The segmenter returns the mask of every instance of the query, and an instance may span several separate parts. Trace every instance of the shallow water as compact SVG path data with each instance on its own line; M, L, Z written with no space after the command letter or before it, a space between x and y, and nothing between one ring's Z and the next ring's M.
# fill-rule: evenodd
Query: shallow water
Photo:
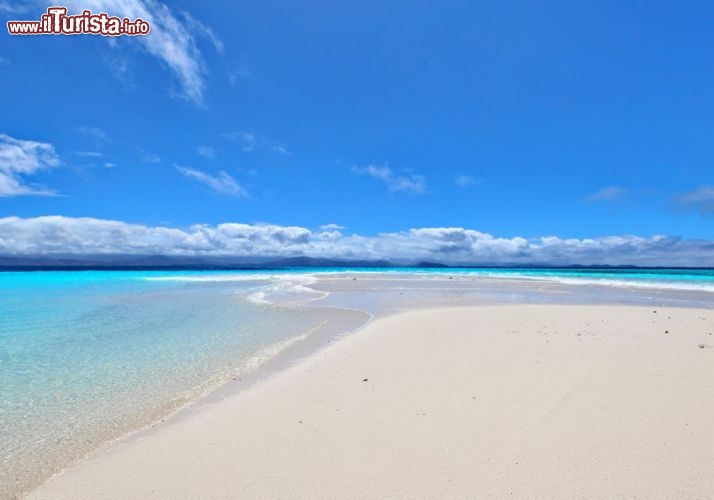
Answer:
M304 290L300 278L291 283L279 278L230 281L164 280L159 276L142 273L81 273L0 273L0 430L0 498L25 490L39 480L106 441L160 418L231 378L256 367L286 347L337 320L334 309L308 308L298 305L322 294ZM285 306L250 299L256 294L273 292L284 300Z
M397 273L349 272L323 274L313 288L326 294L320 304L355 308L368 311L373 314L384 314L417 307L429 307L488 304L608 304L714 308L714 287L711 281L690 282L686 279L679 281L639 280L607 277L601 278L576 278L553 275L536 276L528 274L520 275L510 272L504 275L476 272L440 272L425 273L401 272Z

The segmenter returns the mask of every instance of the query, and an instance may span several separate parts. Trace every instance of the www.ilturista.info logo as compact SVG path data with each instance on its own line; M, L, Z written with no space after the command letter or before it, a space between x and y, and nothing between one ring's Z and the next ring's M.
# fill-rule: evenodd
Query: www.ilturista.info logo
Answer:
M117 36L126 35L130 36L147 35L150 31L150 23L139 18L132 21L128 18L111 17L105 13L93 14L90 10L85 10L79 15L67 15L67 7L57 6L48 8L46 13L42 15L40 21L7 21L9 35L61 35L89 34L107 36Z

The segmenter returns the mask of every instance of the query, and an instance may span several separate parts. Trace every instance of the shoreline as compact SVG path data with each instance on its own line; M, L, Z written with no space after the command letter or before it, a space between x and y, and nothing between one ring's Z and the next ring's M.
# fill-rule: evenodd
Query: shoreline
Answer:
M81 456L72 460L55 472L44 478L30 489L7 498L24 498L52 478L62 474L81 463L124 443L130 443L161 430L166 426L190 417L196 412L221 400L238 394L284 370L317 352L333 341L357 331L373 320L373 314L353 308L314 304L314 299L300 305L287 305L263 304L267 307L317 309L324 315L327 311L333 315L333 320L339 316L343 323L328 324L328 320L315 327L299 335L269 346L265 350L256 352L249 358L249 362L233 375L214 380L207 380L204 385L185 398L178 406L165 408L157 412L154 418L140 420L120 434L98 443Z
M70 488L78 486L71 479L88 472L88 476L83 479L92 483L92 479L101 469L100 465L108 460L117 460L121 463L122 454L132 453L131 449L143 447L142 443L162 441L167 434L178 434L181 440L191 441L197 436L185 433L183 427L192 427L196 422L206 418L206 414L226 412L220 408L237 405L239 401L254 397L246 394L265 393L271 387L279 383L290 385L290 375L299 372L304 379L305 371L312 365L319 364L319 359L332 357L332 352L344 352L347 346L366 341L358 339L374 337L373 331L385 323L394 322L398 324L406 317L422 314L426 317L432 315L462 316L496 308L503 311L509 308L523 312L527 309L562 308L572 310L580 308L596 311L613 310L629 311L649 309L648 307L616 306L584 306L502 305L500 306L468 306L448 309L442 308L419 310L389 315L368 322L349 335L340 336L340 342L332 343L328 349L320 349L274 373L265 375L254 383L237 391L232 387L224 386L181 411L184 415L179 419L177 414L166 420L166 425L157 425L145 431L136 432L131 436L93 453L62 473L51 478L37 489L30 493L29 498L62 498L62 488L58 489L58 485L69 483L75 485L69 487L73 495L77 491ZM712 311L680 308L678 314L688 315L708 313ZM146 466L159 466L152 458ZM225 395L217 396L218 391L228 388ZM101 490L93 490L93 494L103 497ZM210 489L210 485L202 485L218 495L219 491ZM127 489L125 496L138 493ZM106 478L95 483L106 483ZM155 459L161 461L160 456L165 456L160 454ZM400 332L396 332L397 337L403 336ZM317 494L317 491L303 492ZM92 471L93 466L100 469ZM175 479L180 482L178 475ZM213 464L220 466L226 464Z

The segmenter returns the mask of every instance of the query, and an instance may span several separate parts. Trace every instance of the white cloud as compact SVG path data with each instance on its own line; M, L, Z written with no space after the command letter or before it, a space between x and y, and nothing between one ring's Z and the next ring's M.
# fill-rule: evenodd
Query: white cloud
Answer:
M215 226L197 225L183 229L159 226L148 226L111 220L48 216L34 218L0 217L0 254L154 254L208 256L304 256L349 259L386 259L400 263L412 263L425 260L456 264L543 264L560 265L577 264L699 266L710 264L714 255L714 241L686 240L664 236L642 237L627 235L579 239L566 239L554 236L529 239L520 237L502 238L474 230L456 227L434 228L419 228L373 236L345 235L334 229L311 230L303 227L260 224L223 223Z
M177 170L187 177L204 184L213 190L219 193L235 196L247 196L247 191L232 177L224 171L221 171L215 176L199 170L189 167L176 166Z
M286 145L276 140L270 138L264 135L249 131L232 131L221 134L222 138L232 141L237 141L244 152L252 152L260 150L268 150L286 156L290 156L290 152Z
M482 181L481 179L477 179L473 177L466 175L458 175L455 179L455 183L458 187L465 188L475 186L481 183Z
M187 12L183 12L182 14L190 31L201 35L208 39L214 47L217 52L221 54L224 52L224 44L215 34L211 28L205 25L192 16Z
M343 226L338 224L330 223L331 224L326 224L319 226L321 230L330 231L338 231L346 228Z
M602 202L613 201L623 196L627 193L627 189L619 187L613 186L609 186L601 189L594 193L590 194L585 197L586 201L591 202Z
M0 134L0 197L8 197L26 195L52 195L57 194L50 190L28 184L24 178L46 169L56 167L61 163L52 144L16 139L5 134Z
M105 12L111 15L133 19L140 18L150 23L152 29L148 35L133 37L130 41L138 41L146 51L160 60L167 66L177 79L180 87L179 95L199 105L203 104L205 88L205 77L206 71L203 56L197 45L197 37L205 37L212 43L218 52L222 52L224 46L211 30L187 13L178 15L171 11L168 6L155 0L70 0L66 4L72 13L80 13L84 8L96 12Z
M212 147L204 146L199 146L197 149L199 155L203 156L203 157L211 159L215 157L215 152Z
M681 205L685 207L691 207L704 213L714 213L714 186L709 185L705 185L695 190L683 193L675 197L675 200Z
M413 175L403 176L397 175L387 166L378 166L372 164L362 167L352 167L352 171L359 174L369 176L382 182L387 186L390 191L403 191L415 194L423 194L426 189L426 180L424 176L420 175Z

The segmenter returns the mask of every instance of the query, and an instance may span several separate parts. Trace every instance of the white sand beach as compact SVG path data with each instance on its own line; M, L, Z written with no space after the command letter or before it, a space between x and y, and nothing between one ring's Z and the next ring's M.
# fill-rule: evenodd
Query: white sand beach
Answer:
M413 310L380 319L265 380L216 402L204 403L179 418L171 418L149 431L104 449L46 482L27 497L34 499L181 498L574 498L714 498L714 310L638 306L506 305Z

